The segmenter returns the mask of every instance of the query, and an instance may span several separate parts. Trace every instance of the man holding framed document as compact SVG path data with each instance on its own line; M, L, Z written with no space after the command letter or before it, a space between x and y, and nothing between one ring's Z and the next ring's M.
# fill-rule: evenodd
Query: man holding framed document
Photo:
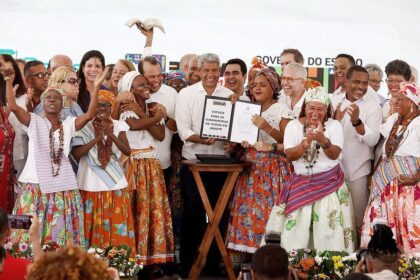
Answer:
M232 91L219 85L218 83L220 75L220 60L218 56L214 54L209 53L198 56L198 60L199 72L201 81L182 90L177 97L175 115L179 135L184 144L182 151L183 158L189 160L196 159L196 154L209 154L218 155L225 154L223 141L219 141L212 137L206 138L200 137L203 113L206 96L229 98L233 93ZM187 166L182 166L180 174L182 192L182 196L184 203L184 211L182 219L180 260L183 266L183 276L186 276L191 267L204 234L206 227L206 214L192 173ZM214 206L219 196L221 190L226 178L226 173L210 172L200 172L210 203ZM206 266L209 271L220 272L218 265L220 257L214 256L215 252L218 254L216 246L210 250L210 252ZM223 219L220 225L223 233ZM225 225L228 223L226 218Z
M227 98L212 96L206 96L202 121L200 136L204 138L215 138L215 139L239 143L246 141L253 144L258 141L258 134L259 128L253 124L252 119L254 115L261 115L261 104L238 100L235 104L232 104L231 99Z

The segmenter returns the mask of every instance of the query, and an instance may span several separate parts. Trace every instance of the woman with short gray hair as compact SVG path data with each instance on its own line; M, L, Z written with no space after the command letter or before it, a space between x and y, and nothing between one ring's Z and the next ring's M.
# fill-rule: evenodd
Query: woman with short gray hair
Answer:
M370 86L377 92L379 91L382 81L383 83L382 77L383 79L383 72L379 65L375 64L367 64L365 67L365 68L369 74L369 86Z

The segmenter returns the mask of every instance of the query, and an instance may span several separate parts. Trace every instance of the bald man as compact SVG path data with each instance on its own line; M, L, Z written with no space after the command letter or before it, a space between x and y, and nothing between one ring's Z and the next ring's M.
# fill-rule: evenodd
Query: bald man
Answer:
M73 63L71 59L66 55L60 54L56 54L58 55L54 55L49 62L48 68L48 72L50 75L59 67L64 66L68 67L73 68Z
M192 59L198 56L195 54L185 54L185 55L181 57L179 64L179 70L184 71L182 72L187 73L189 69L189 65L191 60Z

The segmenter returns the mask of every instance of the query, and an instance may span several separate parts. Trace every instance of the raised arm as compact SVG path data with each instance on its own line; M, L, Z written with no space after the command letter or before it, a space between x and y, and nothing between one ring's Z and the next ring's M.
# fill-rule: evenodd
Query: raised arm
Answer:
M12 81L10 76L8 76L4 78L6 82L6 96L9 110L14 113L18 120L25 126L29 126L30 120L31 120L31 116L29 112L28 112L23 108L17 105L15 96L17 88L17 86L13 89Z
M153 40L153 29L152 27L149 31L140 25L142 24L136 23L137 28L139 29L142 34L146 37L146 39L144 47L146 52L145 51L144 56L150 56L152 55L151 51ZM147 49L148 48L150 49Z
M97 96L99 89L101 85L105 79L106 74L104 71L100 77L96 77L94 84L94 88L93 92L90 93L90 102L89 107L87 112L77 117L75 121L75 125L76 131L80 130L81 129L91 120L95 117L96 113L97 100Z

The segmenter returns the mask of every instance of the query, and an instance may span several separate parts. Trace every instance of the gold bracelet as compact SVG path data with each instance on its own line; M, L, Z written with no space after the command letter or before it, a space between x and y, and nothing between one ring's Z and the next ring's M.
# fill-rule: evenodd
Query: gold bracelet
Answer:
M265 132L270 135L273 131L274 129L275 128L271 126L270 125L271 129L269 132Z

